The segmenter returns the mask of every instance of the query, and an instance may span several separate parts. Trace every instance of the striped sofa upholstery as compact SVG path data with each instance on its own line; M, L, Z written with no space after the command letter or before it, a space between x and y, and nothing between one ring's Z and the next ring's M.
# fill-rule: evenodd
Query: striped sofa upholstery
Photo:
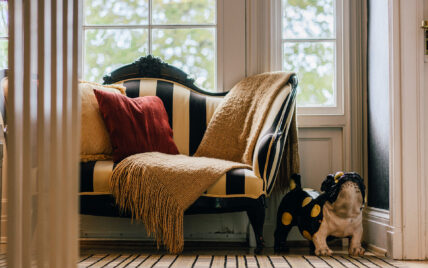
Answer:
M264 123L261 134L257 142L253 156L253 169L235 169L228 172L219 178L217 182L206 191L203 196L212 197L246 197L256 199L263 195L269 195L272 189L278 168L286 136L288 126L294 111L295 89L290 94L290 87L285 87L276 98ZM169 118L169 123L173 130L174 140L181 154L190 155L194 154L216 109L222 101L222 97L209 96L195 91L182 85L168 80L147 78L139 78L122 81L118 83L126 87L127 96L133 98L141 96L158 96L163 102ZM81 163L81 194L104 194L108 193L109 178L115 165L112 161L96 161L92 162Z
M265 193L264 188L264 181L256 176L253 171L246 169L235 169L228 172L219 178L220 179L206 191L202 196L215 197L247 197L256 199ZM109 179L115 164L111 161L102 160L104 161L81 162L81 181L80 190L82 194L109 194Z
M260 136L257 141L253 156L253 170L256 176L263 179L266 184L266 193L271 194L279 168L283 150L287 137L288 131L295 109L295 100L297 92L295 89L290 92L286 89L281 92L274 102L268 116L265 121Z
M174 141L180 153L187 155L193 155L201 141L207 126L215 110L223 99L220 97L205 96L177 83L158 79L134 79L116 83L126 87L126 95L132 98L142 96L158 96L163 102L169 118L169 122L174 134Z

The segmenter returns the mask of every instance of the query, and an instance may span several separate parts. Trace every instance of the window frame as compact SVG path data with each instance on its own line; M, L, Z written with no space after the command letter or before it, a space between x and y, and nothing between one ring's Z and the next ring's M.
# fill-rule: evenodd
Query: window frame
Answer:
M7 41L8 47L9 45L9 36L0 36L0 41ZM7 67L6 65L4 69L8 69L9 68L9 64L8 62ZM8 50L9 52L9 47Z
M347 48L349 43L349 34L343 29L349 29L349 0L335 0L335 22L334 26L335 30L335 38L309 38L287 39L283 37L283 25L282 21L285 8L282 0L280 0L281 14L277 20L277 22L280 26L280 48L279 48L281 63L281 70L283 67L283 47L286 42L302 42L300 43L322 41L326 40L330 42L335 39L335 53L334 57L335 67L335 90L334 95L335 101L335 105L329 106L316 105L310 106L297 106L297 114L306 117L303 121L310 125L316 125L313 121L319 120L321 115L329 115L338 116L345 114L345 100L348 94L347 90L348 78L347 72L349 68L348 64L349 60L349 52ZM338 122L337 118L330 120L323 118L322 121L334 121ZM316 116L312 120L308 120L307 116ZM345 123L343 118L339 122Z
M7 23L8 29L8 30L6 34L7 35L0 35L0 41L7 41L8 49L9 52L9 23ZM8 62L4 69L8 69L9 67L9 62ZM10 18L7 19L10 20ZM8 6L7 8L9 8Z
M86 50L85 43L85 34L86 30L99 29L103 29L107 30L112 29L144 29L148 31L148 39L147 43L148 49L148 55L152 55L152 29L193 29L197 28L208 29L214 29L215 58L214 89L206 89L198 85L198 86L207 91L216 92L223 92L224 90L222 70L223 66L223 46L222 42L223 28L223 15L222 13L224 0L215 0L216 10L214 18L214 23L200 24L152 24L152 4L153 0L148 0L148 13L147 24L134 24L112 25L94 25L86 24L84 14L82 17L82 62L81 60L82 68L82 75L85 71L85 54ZM85 5L85 1L83 1L83 6Z

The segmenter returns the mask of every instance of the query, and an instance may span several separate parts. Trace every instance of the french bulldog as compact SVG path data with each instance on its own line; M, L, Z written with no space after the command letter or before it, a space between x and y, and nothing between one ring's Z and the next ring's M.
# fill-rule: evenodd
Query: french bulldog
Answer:
M365 250L361 245L361 241L363 232L362 219L362 210L364 205L365 189L363 179L356 173L352 172L346 173L340 171L335 174L329 174L323 182L321 188L322 194L314 190L301 187L300 175L293 175L290 181L290 191L283 198L280 204L277 215L277 226L275 232L275 251L282 251L287 249L286 242L288 234L293 226L298 226L301 233L305 238L311 241L311 248L315 255L327 256L333 253L326 243L328 239L350 237L349 250L349 254L356 256L364 255Z

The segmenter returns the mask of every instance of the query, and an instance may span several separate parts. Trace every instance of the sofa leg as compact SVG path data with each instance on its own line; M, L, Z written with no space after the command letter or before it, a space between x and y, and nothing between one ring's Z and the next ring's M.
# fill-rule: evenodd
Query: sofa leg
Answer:
M261 253L261 252L264 247L263 231L263 227L265 219L265 208L263 200L258 199L254 206L248 209L247 212L249 219L254 231L256 242L256 246L255 253L257 254Z

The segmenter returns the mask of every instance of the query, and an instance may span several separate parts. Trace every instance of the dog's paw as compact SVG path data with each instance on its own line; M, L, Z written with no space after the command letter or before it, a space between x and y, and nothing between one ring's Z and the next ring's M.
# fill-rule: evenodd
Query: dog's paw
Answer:
M363 256L365 252L365 249L363 247L359 246L355 247L350 247L349 250L349 254L353 256Z
M331 256L333 252L333 251L327 247L325 247L321 248L315 249L315 255L320 256Z

